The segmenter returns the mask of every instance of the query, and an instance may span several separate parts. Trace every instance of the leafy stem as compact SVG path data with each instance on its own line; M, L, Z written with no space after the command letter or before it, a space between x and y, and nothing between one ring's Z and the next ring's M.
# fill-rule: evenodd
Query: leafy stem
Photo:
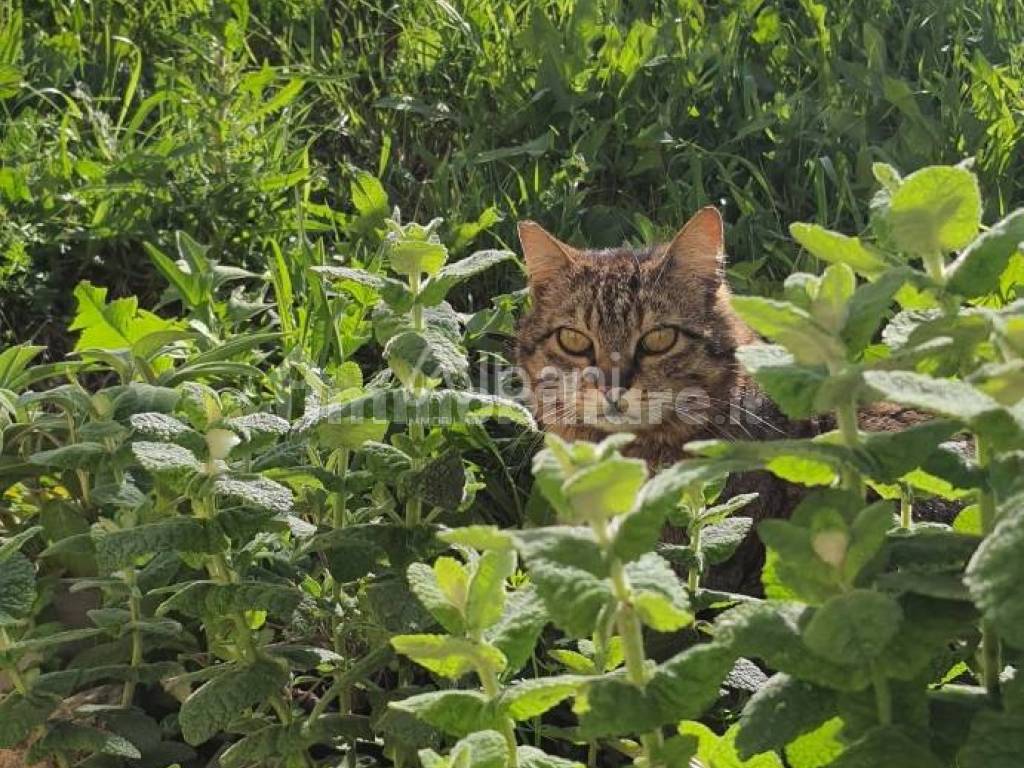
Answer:
M981 659L984 686L993 700L998 700L1000 696L999 674L1001 667L1001 654L998 633L990 621L983 621L981 626L982 634ZM994 495L990 489L986 487L980 490L978 496L978 504L981 520L983 536L990 536L996 521L996 508ZM987 470L991 462L990 449L987 440L979 435L975 435L977 464L983 472Z
M486 664L482 664L477 666L477 673L480 679L485 694L494 702L501 695L501 686L494 668ZM508 746L509 762L509 768L517 768L518 764L517 753L517 746L514 722L511 717L503 716L501 726L501 732Z
M860 442L857 415L857 405L855 396L848 400L839 403L836 408L837 425L846 448L856 449ZM863 498L865 489L863 479L857 468L846 464L842 470L842 486Z
M130 665L134 669L141 665L143 661L143 639L139 624L141 620L141 594L138 587L135 569L129 566L125 571L125 581L128 588L128 597L130 616L132 624L131 635L131 650ZM122 696L122 706L129 707L134 697L136 682L134 678L125 681Z

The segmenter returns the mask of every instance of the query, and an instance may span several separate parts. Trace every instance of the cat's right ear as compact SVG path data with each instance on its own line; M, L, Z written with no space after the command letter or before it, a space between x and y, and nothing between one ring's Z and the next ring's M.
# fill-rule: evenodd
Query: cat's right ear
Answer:
M564 271L575 262L575 250L557 239L535 222L526 220L518 223L518 232L530 285L546 282L550 278Z

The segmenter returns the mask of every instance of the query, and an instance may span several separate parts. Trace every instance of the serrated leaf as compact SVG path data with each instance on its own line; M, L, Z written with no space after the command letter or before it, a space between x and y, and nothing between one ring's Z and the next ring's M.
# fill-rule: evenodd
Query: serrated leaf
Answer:
M171 443L161 443L145 441L133 442L131 448L136 459L144 469L158 476L165 475L175 476L199 471L200 463L192 452L187 448Z
M218 762L221 768L242 768L253 765L265 765L267 761L289 755L304 753L306 749L318 743L330 743L338 739L352 741L358 738L372 738L368 719L357 715L327 714L310 721L302 720L288 724L278 724L267 726L245 736L218 756Z
M57 707L60 702L59 698L34 694L23 695L16 692L9 692L0 702L0 749L15 748L28 738L34 729L45 722L47 718Z
M501 672L505 667L507 662L500 650L488 644L442 635L418 634L416 635L397 635L391 638L391 644L397 652L406 656L435 674L452 679L457 679L470 672L480 668L488 668L495 673Z
M432 277L422 291L419 300L424 306L431 306L441 302L454 287L467 279L504 261L514 258L514 254L508 251L496 250L485 250L476 252L465 258L453 263L447 264Z
M465 624L463 615L467 578L461 565L452 558L438 558L433 567L420 563L412 563L407 570L407 580L412 591L424 606L446 631L454 635L464 634ZM450 586L456 578L463 585L461 589L455 590L462 599L458 600L452 589L442 589L439 574L450 574L447 581Z
M29 461L34 464L62 469L79 469L90 468L105 459L109 459L109 451L103 444L90 442L81 442L35 453L29 457Z
M1024 208L1014 211L976 238L948 268L947 290L970 299L996 292L1000 286L1000 278L1006 269L1012 256L1020 250L1020 245L1024 240Z
M735 656L729 648L716 644L702 644L685 650L658 666L643 690L619 675L605 676L588 684L586 688L586 708L580 719L580 732L589 738L597 738L646 732L685 719L699 717L717 698L720 684L732 668Z
M421 386L424 381L445 381L450 387L466 381L468 360L460 346L447 335L429 327L421 331L409 330L396 334L386 344L384 353L389 365L401 381L408 387Z
M292 510L294 501L291 491L285 486L264 477L256 477L249 479L218 477L213 485L216 495L240 502L245 505L277 514L287 514Z
M465 690L447 690L418 694L390 704L391 707L408 713L438 729L452 736L460 737L476 731L498 727L500 723L497 713L486 696L482 692Z
M977 180L973 173L963 168L950 166L930 166L922 169L906 177L890 197L888 209L887 222L895 243L904 252L916 255L954 251L964 247L977 235L981 217L981 198Z
M844 724L841 718L833 717L814 731L801 735L786 746L785 753L788 763L794 768L827 768L842 752L845 747L844 743L839 737Z
M880 593L858 589L832 598L816 611L804 629L803 634L804 640L812 652L838 663L867 665L875 660L898 631L903 617L901 608L893 598Z
M734 309L749 326L767 338L784 346L800 363L809 364L825 363L831 360L841 360L845 358L845 352L837 339L820 326L806 311L791 303L754 296L734 296L731 303Z
M815 224L805 223L792 223L789 228L790 233L796 241L819 260L832 264L846 264L859 274L872 277L884 271L888 265L880 253L864 244L856 237L848 237Z
M466 624L471 632L480 632L488 629L501 618L505 605L505 582L514 573L516 565L516 554L514 550L493 550L486 552L477 559L469 586L466 607Z
M204 581L196 581L188 584L158 606L155 614L162 616L171 611L178 611L199 618L207 616L214 617L223 616L242 611L263 611L276 618L289 620L302 599L302 593L290 585L255 581L226 584Z
M578 676L563 675L522 680L504 689L496 705L516 721L523 721L538 717L576 693L584 681Z
M519 671L532 655L541 632L550 619L547 611L533 585L527 585L509 594L506 599L504 612L498 621L486 631L485 639L504 653L507 659L506 675L514 674Z
M722 521L702 528L700 538L700 551L706 562L713 565L727 561L746 538L753 526L753 519L748 517L729 517Z
M994 625L1007 642L1019 648L1024 648L1024 607L1020 598L1020 586L1024 577L1024 509L1007 510L991 532L982 542L968 564L964 579L972 598L985 618Z
M36 597L35 568L29 559L17 551L11 551L4 559L0 560L0 626L26 618L30 613Z
M637 496L647 477L646 465L643 461L616 456L579 470L572 474L564 483L563 492L574 513L570 523L605 520L624 514L632 509Z
M709 768L783 768L779 757L773 753L760 754L747 760L741 759L737 753L734 743L737 733L737 726L732 726L721 737L714 733L711 729L699 722L684 722L679 724L679 733L683 736L688 736L697 740L697 762Z
M200 521L189 518L173 518L159 522L137 526L133 528L94 534L93 538L98 563L105 572L116 571L133 564L137 558L163 551L192 552L210 554L220 551L221 543Z
M224 730L244 710L260 704L287 683L289 675L285 667L268 660L260 660L250 665L242 666L237 665L208 681L190 695L181 706L179 713L179 721L185 741L194 746L204 743L220 731Z
M506 768L509 764L509 745L501 734L493 730L485 730L469 734L460 740L452 750L450 757L452 768Z
M49 728L44 737L32 745L29 754L31 760L42 760L51 755L79 752L104 755L120 758L138 759L143 756L136 746L122 736L83 725L67 722L58 722Z
M943 764L927 748L916 735L909 734L897 727L876 727L851 744L830 764L830 768L941 768ZM990 764L986 764L986 768L995 768Z
M794 678L784 673L777 673L759 690L752 696L743 709L735 742L738 753L744 759L769 750L779 750L803 734L811 732L836 714L835 696L833 692Z

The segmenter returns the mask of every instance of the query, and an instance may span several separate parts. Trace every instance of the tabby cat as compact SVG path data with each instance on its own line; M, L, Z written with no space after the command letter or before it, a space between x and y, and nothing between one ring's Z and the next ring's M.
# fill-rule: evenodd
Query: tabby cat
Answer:
M713 206L698 211L668 244L600 250L578 249L559 241L534 222L522 221L518 227L528 276L531 306L518 327L517 356L539 424L567 440L599 440L611 433L627 431L637 435L624 452L643 459L654 469L682 459L686 442L707 438L768 439L805 437L834 428L831 418L801 422L788 421L742 369L734 355L738 346L759 340L731 309L729 289L724 278L724 238L722 217ZM751 513L756 519L788 515L802 491L761 471L730 478L725 495L749 492L760 494ZM711 576L716 587L758 592L762 550L752 537L729 565ZM926 417L915 412L881 404L860 413L860 426L867 430L899 430ZM949 509L940 510L926 516L948 517Z

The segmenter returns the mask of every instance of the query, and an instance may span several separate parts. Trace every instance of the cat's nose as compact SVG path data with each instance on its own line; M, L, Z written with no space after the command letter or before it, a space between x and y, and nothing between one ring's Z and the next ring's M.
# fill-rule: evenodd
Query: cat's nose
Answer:
M608 404L610 410L616 413L622 413L625 409L625 404L624 400L627 389L620 387L608 387L602 391Z

